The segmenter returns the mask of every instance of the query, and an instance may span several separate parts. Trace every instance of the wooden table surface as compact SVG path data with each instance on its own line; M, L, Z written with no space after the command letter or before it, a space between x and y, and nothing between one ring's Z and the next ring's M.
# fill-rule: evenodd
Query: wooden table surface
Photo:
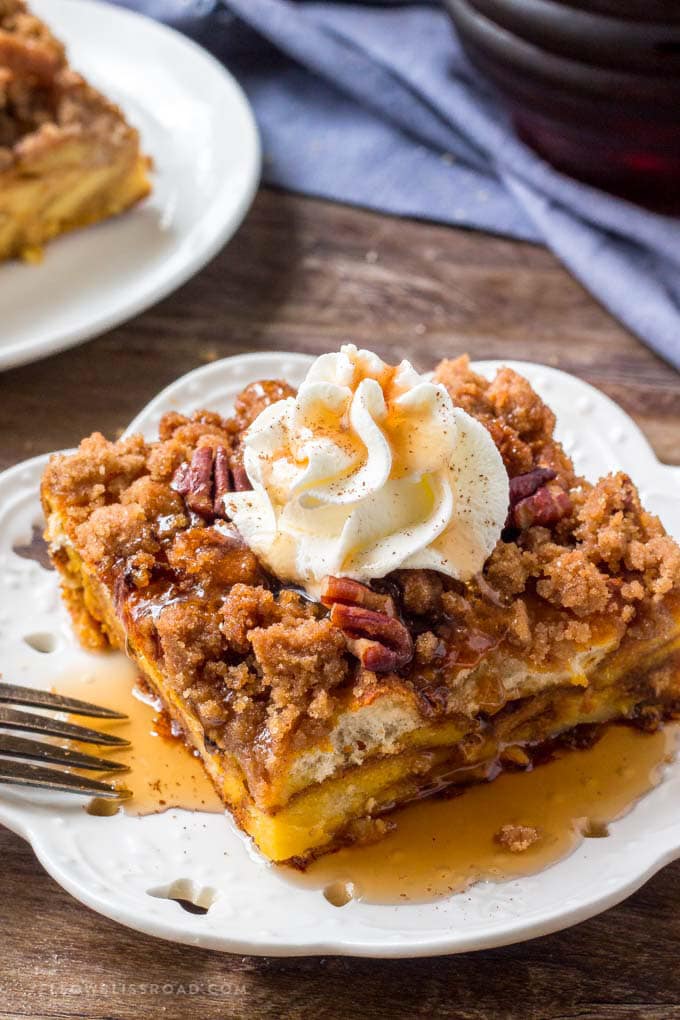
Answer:
M196 278L144 315L79 348L0 376L0 462L3 467L47 450L69 446L95 428L113 436L162 386L201 363L241 351L276 349L321 353L351 339L393 360L406 355L424 370L440 357L468 350L476 357L527 358L558 366L589 380L618 401L640 423L662 461L680 462L680 390L678 375L627 333L542 249L481 234L384 217L331 204L264 191L233 242ZM458 1017L465 1020L634 1017L661 1020L680 1019L680 863L669 866L624 904L571 930L525 944L477 954L416 961L376 961L335 958L284 960L235 957L165 943L127 930L79 905L44 874L29 847L14 835L0 829L0 1020L22 1017L146 1018L337 1018Z

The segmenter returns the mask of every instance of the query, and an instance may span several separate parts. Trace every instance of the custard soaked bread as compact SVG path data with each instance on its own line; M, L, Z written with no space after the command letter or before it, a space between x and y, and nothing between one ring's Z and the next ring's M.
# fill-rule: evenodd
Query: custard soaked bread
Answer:
M150 162L140 151L138 133L126 121L121 110L105 98L69 67L63 47L41 21L30 13L23 0L0 0L0 258L19 256L32 260L39 258L44 244L59 233L100 221L125 210L151 192L148 174Z
M347 841L379 837L386 812L409 799L529 762L524 750L584 724L625 718L651 728L679 710L680 682L673 658L680 644L680 551L657 519L642 508L632 480L619 473L592 485L579 477L553 433L554 417L522 377L504 368L491 383L472 372L466 358L441 363L431 384L407 367L392 369L350 346L313 368L298 395L284 382L261 381L243 391L229 420L207 411L165 415L156 444L134 436L110 443L98 433L84 440L76 453L52 457L42 487L49 546L77 632L89 648L125 648L202 759L236 821L270 859L303 860Z

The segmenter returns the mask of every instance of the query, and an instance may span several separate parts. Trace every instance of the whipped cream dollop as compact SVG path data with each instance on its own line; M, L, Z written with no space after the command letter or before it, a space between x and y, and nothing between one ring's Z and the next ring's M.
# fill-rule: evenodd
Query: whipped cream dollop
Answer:
M484 425L454 405L445 387L418 374L407 360L392 368L372 353L345 344L338 353L322 355L313 363L296 395L265 407L244 435L244 466L253 489L225 495L225 507L247 544L278 578L304 586L313 596L325 575L345 576L366 582L400 568L430 568L464 581L480 570L499 538L508 512L509 480L499 453Z

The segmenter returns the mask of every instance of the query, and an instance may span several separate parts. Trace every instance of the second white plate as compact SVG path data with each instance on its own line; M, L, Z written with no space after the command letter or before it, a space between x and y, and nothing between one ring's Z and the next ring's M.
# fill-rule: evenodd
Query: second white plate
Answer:
M100 334L158 301L198 271L230 239L251 203L259 179L260 147L254 119L244 94L230 74L203 49L174 30L132 12L93 0L34 0L33 9L67 45L71 65L111 99L119 103L131 123L140 130L143 148L154 160L153 194L140 205L119 217L56 239L46 249L44 261L37 266L16 262L0 263L0 369L26 363Z

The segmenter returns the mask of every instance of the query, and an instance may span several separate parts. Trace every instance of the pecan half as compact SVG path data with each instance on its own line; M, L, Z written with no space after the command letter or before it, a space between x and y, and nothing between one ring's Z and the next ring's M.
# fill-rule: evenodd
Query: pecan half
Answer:
M510 504L511 508L515 506L522 500L527 497L532 495L542 486L556 478L556 473L553 469L539 467L530 471L512 478L509 483Z
M213 449L209 446L199 447L194 451L190 463L180 465L173 477L172 488L183 496L186 505L189 509L202 516L211 516L213 512L213 501L212 497L213 481Z
M397 615L394 601L391 596L373 591L372 589L358 581L344 577L327 576L322 583L320 597L322 604L329 607L337 603L360 606L393 617Z
M572 506L569 494L562 490L552 490L544 485L533 494L520 501L513 509L512 515L514 526L523 531L533 525L538 525L547 527L556 523L571 512Z
M404 667L412 660L414 652L413 642L410 634L403 622L392 616L357 605L349 605L336 601L332 606L330 616L331 622L345 633L349 650L357 657L365 668L377 672L390 672Z
M239 461L232 466L232 474L234 486L233 491L247 491L253 489L243 463Z
M217 516L223 515L223 505L222 500L224 496L231 491L231 479L228 454L224 447L220 446L215 450L213 466L214 492L213 493L213 513Z
M553 481L557 476L555 471L549 468L538 467L510 480L510 508L505 528L523 530L533 525L549 526L554 524L571 512L572 506L568 493L556 487L550 488L547 483Z
M219 446L214 449L207 445L194 450L190 462L181 464L175 472L172 482L172 488L183 496L187 508L200 516L208 518L218 517L226 518L223 503L223 497L234 489L229 463L229 454L225 447Z

